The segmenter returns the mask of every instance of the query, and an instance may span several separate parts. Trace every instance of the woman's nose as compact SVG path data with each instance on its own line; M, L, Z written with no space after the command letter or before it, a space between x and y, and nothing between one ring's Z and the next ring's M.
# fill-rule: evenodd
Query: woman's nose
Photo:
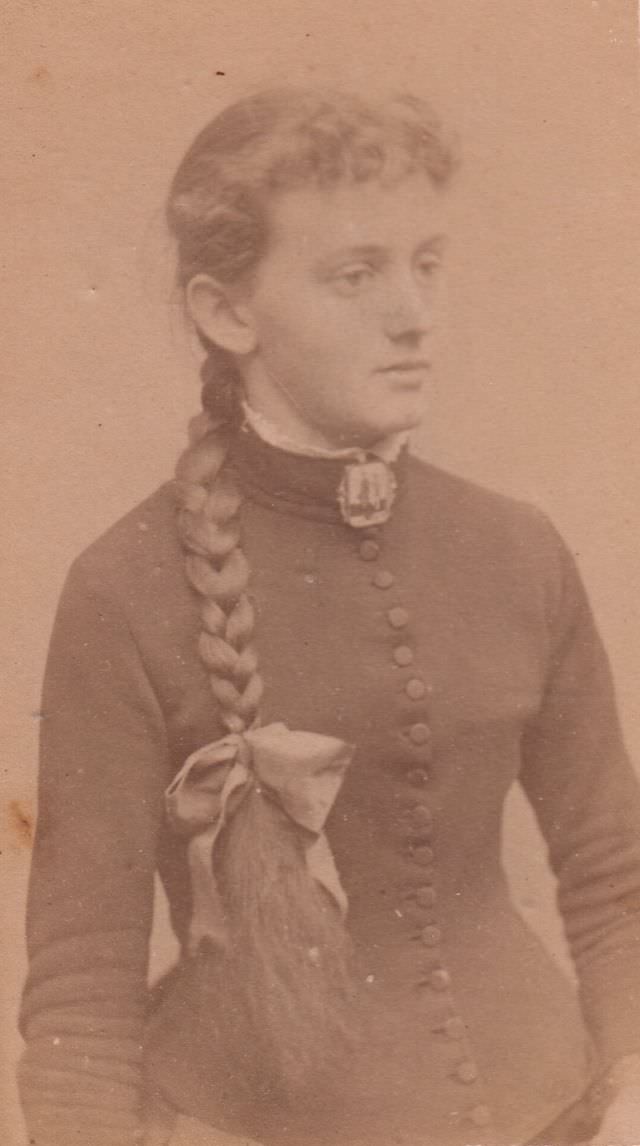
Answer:
M401 288L391 291L387 297L383 315L385 333L392 339L399 339L409 336L417 337L427 334L433 326L434 316L433 300L415 284L409 284Z

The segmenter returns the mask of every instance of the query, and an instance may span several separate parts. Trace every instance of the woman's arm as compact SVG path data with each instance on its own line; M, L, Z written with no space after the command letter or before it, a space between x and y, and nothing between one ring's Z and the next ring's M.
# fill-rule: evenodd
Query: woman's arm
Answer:
M27 1046L19 1070L19 1086L31 1139L39 1146L132 1146L140 1134L141 1060L149 937L152 918L156 839L162 813L162 795L169 774L164 722L122 610L114 603L103 573L86 555L72 568L59 605L48 658L43 697L38 823L32 865L27 920L30 968L22 1005L20 1024Z
M558 879L558 899L577 972L584 1014L605 1070L622 1057L640 1051L640 788L624 749L609 667L575 563L563 543L553 534L562 576L551 623L551 646L545 695L540 711L526 732L521 780L536 813L549 848L551 863Z

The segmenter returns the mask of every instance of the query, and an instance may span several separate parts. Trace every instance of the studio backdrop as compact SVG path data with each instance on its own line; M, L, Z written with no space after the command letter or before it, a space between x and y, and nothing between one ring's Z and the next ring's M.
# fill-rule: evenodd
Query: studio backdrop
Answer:
M192 0L182 5L167 0L9 1L0 17L2 140L0 167L5 230L0 253L2 284L3 591L0 600L4 646L1 864L3 957L0 1119L2 1142L19 1144L21 1132L12 1071L20 1046L14 1020L24 971L23 917L34 810L40 684L55 605L70 560L99 533L171 474L188 418L198 408L198 359L174 296L171 248L162 228L163 199L171 174L189 139L225 102L262 85L285 81L384 91L406 89L431 98L462 140L463 164L451 208L448 336L416 448L425 458L512 495L537 503L550 514L576 554L612 659L628 743L640 760L640 377L640 308L638 20L634 0L356 0ZM505 858L518 902L560 959L564 957L543 851L527 810L515 793L506 819ZM173 951L159 898L151 973L165 966Z

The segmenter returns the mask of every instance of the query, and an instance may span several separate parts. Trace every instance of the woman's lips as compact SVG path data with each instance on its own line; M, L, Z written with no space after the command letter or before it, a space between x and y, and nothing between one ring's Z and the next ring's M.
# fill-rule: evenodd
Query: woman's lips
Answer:
M401 388L417 389L422 385L426 373L430 370L431 364L426 360L406 360L378 369L377 373L381 374Z
M430 369L430 361L421 359L419 360L406 360L391 364L384 367L378 368L378 372L383 373L413 374Z

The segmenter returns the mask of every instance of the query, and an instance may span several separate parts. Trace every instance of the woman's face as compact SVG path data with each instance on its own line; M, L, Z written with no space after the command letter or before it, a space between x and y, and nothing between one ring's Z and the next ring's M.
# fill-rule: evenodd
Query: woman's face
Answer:
M337 446L354 443L368 445L389 434L415 426L422 417L425 389L432 366L434 334L438 315L445 232L442 196L421 173L388 188L374 182L297 190L281 194L272 205L270 242L243 309L255 336L254 349L242 364L248 401L292 436L316 445Z

